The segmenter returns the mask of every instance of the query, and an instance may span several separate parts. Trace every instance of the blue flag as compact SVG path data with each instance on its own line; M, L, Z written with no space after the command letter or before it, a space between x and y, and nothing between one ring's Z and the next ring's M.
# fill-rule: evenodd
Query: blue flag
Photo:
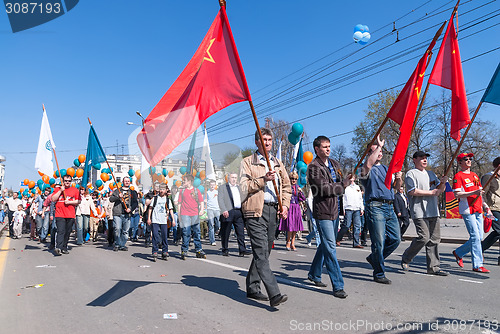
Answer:
M93 127L91 123L89 133L87 150L84 171L81 184L82 187L86 187L92 166L106 161L106 156Z
M188 152L187 159L188 157L187 172L191 174L193 170L193 162L194 154L196 143L196 139L197 129L193 132L192 138Z
M500 105L500 73L499 75L500 69L500 62L483 96L481 101L490 103Z

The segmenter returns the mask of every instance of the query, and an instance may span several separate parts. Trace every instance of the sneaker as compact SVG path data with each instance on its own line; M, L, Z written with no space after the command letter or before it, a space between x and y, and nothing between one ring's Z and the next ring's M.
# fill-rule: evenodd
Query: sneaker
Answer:
M456 251L453 251L453 256L454 254L457 263L459 267L463 268L464 267L462 258L461 258L457 255Z
M61 253L64 254L69 254L69 251L67 250L62 250Z
M196 252L196 256L197 258L201 258L206 259L207 257L204 251L202 250Z
M473 271L478 272L485 273L489 273L491 272L487 269L481 266L482 267L474 268L473 267Z
M385 277L377 278L379 277L374 277L374 281L378 283L385 284L391 284L392 282L392 281Z
M344 290L337 290L333 292L334 297L341 298L341 299L345 299L348 295Z
M113 251L116 252L120 249L119 248L118 246L114 246Z
M182 251L181 254L181 260L186 260L186 255L187 257L186 252Z
M327 284L324 283L320 281L316 281L314 280L309 276L308 275L308 280L312 282L313 282L316 287L327 287Z
M157 253L153 253L152 255L153 257L153 261L156 262L157 260L158 254Z
M169 256L168 252L164 252L163 254L162 252L162 260L163 260L167 261Z
M405 261L401 261L401 267L403 271L408 271L409 269L409 264L404 262Z
M312 247L312 242L308 242L307 245L308 247Z
M119 250L122 251L128 251L128 247L124 246L122 247L120 247Z
M287 295L283 295L279 294L270 299L270 305L271 307L275 307L281 304L282 303L286 302L288 298Z
M439 271L429 271L428 273L429 275L444 276L449 276L449 273L445 271L441 270L437 270Z
M55 248L55 255L58 256L62 255L61 249L57 248Z
M216 242L214 242L210 244L212 245L210 246L216 246L217 245Z

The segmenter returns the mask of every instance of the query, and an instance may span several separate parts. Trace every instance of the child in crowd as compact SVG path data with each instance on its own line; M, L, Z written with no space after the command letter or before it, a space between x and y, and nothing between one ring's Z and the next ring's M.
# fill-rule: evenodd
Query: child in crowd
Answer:
M14 212L14 227L13 225L14 237L16 239L18 239L22 237L22 228L24 219L26 215L22 204L18 204L17 211Z

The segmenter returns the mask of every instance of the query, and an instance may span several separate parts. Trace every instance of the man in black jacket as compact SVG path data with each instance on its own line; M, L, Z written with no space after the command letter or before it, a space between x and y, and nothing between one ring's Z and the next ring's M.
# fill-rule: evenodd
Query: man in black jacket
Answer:
M243 217L241 209L241 196L239 187L237 184L238 175L235 173L231 173L228 178L228 183L227 183L219 188L218 200L220 211L222 212L221 223L221 232L222 256L229 256L228 243L231 230L231 226L234 226L238 244L240 257L251 254L251 252L246 250L244 242L244 226Z
M115 241L114 251L122 250L123 251L127 251L126 243L128 239L128 233L130 226L131 213L138 207L137 192L130 189L130 177L124 177L122 181L123 182L123 186L114 190L109 200L115 203L113 209Z
M394 205L394 209L399 222L400 227L401 241L404 241L403 236L410 224L409 217L409 211L408 200L404 192L404 188L405 187L401 186L398 191L395 195Z
M347 298L347 293L343 290L344 283L336 255L336 239L339 223L339 217L338 196L342 196L344 192L344 188L350 183L350 178L346 178L342 182L339 163L329 158L330 152L330 140L324 136L319 136L313 141L313 146L316 153L316 157L309 165L307 171L308 182L310 183L313 196L313 216L316 221L321 241L320 247L318 247L309 272L307 277L317 286L324 287L327 285L321 282L321 275L324 261L333 286L333 296L340 298Z

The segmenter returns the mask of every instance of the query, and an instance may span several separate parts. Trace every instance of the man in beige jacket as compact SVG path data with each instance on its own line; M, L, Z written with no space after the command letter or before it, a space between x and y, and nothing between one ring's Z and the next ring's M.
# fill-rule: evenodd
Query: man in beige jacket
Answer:
M282 162L274 157L269 156L272 146L273 135L271 129L261 128L263 142L260 141L258 130L255 134L255 143L258 149L255 153L242 160L240 170L240 186L242 198L242 210L252 247L253 257L246 279L247 297L252 299L270 301L270 306L275 307L287 300L287 296L281 294L275 277L270 268L269 259L277 223L278 213L283 219L287 217L291 194L291 187L287 172ZM278 199L273 184L272 179L275 180L282 203L283 210L279 212ZM271 171L269 169L263 153L265 149L268 154L271 164ZM268 296L264 295L261 291L260 283L262 280Z

